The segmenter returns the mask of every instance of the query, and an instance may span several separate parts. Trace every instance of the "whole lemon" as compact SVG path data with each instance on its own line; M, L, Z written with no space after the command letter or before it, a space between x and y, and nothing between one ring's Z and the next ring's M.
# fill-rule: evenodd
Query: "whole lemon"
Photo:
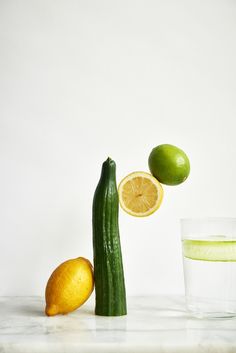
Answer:
M151 152L149 156L149 160L148 161L150 170L153 176L160 182L164 184L171 185L178 185L186 180L190 172L190 163L188 158L184 151L177 147L173 145L167 144L163 144L154 148Z
M92 292L94 287L94 283L93 268L89 260L82 257L68 260L58 266L51 275L47 283L45 294L46 304L45 313L49 316L68 313L78 308L88 299Z

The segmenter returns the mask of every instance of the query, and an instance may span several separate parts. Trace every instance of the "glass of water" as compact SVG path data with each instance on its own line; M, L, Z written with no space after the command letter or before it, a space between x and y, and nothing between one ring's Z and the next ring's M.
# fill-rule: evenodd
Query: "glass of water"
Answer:
M187 309L193 316L200 317L209 317L216 318L236 316L236 218L204 218L200 219L181 219L181 228L184 272L186 304Z

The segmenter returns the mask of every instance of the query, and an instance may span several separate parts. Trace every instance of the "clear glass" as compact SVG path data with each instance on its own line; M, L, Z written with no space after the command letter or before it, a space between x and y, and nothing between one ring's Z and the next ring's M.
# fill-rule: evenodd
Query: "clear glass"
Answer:
M186 305L187 309L193 316L200 317L209 317L216 318L236 316L236 218L204 218L200 219L181 219L181 228L185 289Z

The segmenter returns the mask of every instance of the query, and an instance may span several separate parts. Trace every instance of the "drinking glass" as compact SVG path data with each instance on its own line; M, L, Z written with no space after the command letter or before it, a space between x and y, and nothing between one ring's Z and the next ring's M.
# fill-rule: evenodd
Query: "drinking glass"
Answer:
M181 219L181 229L185 290L186 305L187 309L193 316L200 317L209 317L216 318L236 316L236 218L201 218L197 219Z

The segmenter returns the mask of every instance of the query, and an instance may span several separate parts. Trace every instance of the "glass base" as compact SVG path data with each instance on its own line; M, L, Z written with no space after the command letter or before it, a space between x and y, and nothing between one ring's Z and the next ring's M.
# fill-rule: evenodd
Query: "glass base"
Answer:
M216 300L207 298L191 297L186 297L186 308L189 315L196 318L207 318L211 319L231 318L236 317L236 302L234 301L230 301Z
M200 312L192 311L187 308L187 312L189 316L194 318L201 319L224 319L228 318L228 319L236 317L236 313L218 312Z

